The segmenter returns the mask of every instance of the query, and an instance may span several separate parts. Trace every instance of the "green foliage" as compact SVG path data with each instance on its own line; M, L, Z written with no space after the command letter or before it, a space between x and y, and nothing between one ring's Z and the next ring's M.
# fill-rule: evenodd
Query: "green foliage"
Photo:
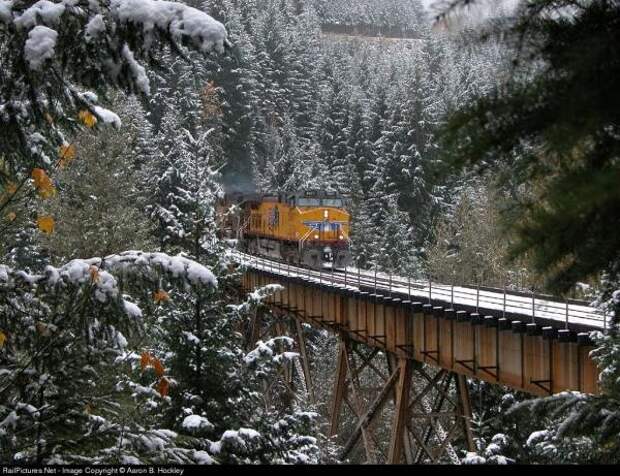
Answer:
M0 460L13 463L80 462L85 458L103 462L120 462L140 445L140 434L157 428L140 417L126 419L130 414L139 415L141 406L132 403L132 389L160 399L152 380L142 386L125 387L119 382L127 380L125 365L134 363L133 354L127 351L129 341L138 346L145 336L140 306L147 308L153 293L160 285L198 290L216 283L197 279L197 273L209 278L210 272L205 268L193 263L193 276L188 271L190 262L164 256L132 252L100 259L74 260L59 268L48 266L42 274L30 274L0 265L0 327L6 339L0 349L0 372L2 376L0 415ZM117 451L108 451L117 444ZM126 448L121 442L126 438Z
M577 7L573 1L536 0L529 2L521 11L508 37L522 40L512 80L489 95L479 98L474 105L455 112L444 132L443 140L444 154L455 166L489 167L499 163L505 167L504 184L516 187L526 185L528 194L519 193L504 214L508 236L514 236L511 251L513 256L528 256L533 270L545 276L550 287L557 291L566 291L579 280L584 280L608 268L611 262L619 260L620 238L620 190L617 185L620 174L620 133L618 129L620 105L617 81L620 71L617 45L620 41L620 3L616 1L596 0Z
M212 47L223 49L226 32L222 26L203 14L202 21L214 22L211 38L199 37L195 31L170 28L187 7L179 3L173 15L169 9L156 24L144 27L144 19L135 14L135 4L101 0L92 2L84 1L47 4L40 8L34 1L12 2L7 5L8 13L0 19L0 67L3 73L0 79L0 99L2 106L0 141L4 144L2 181L12 180L24 173L28 178L31 167L49 168L55 161L58 146L65 142L65 134L78 128L77 116L80 110L89 110L104 123L113 119L106 111L97 108L98 98L94 92L105 94L108 89L121 89L128 92L149 93L149 85L144 80L144 68L137 61L156 65L155 55L165 45L171 45L178 53L181 43L206 51L206 40L212 40ZM27 55L25 46L36 28L54 35L53 46L40 58ZM152 8L164 6L160 2ZM95 29L97 22L103 27Z
M97 131L85 131L78 134L73 143L80 152L77 158L55 173L55 178L60 193L38 205L39 211L55 217L56 223L54 233L40 238L41 244L54 259L54 263L65 262L70 259L94 256L103 256L131 249L150 249L155 243L150 235L151 225L144 211L146 198L143 192L148 178L138 174L141 161L154 162L160 158L155 152L142 150L141 141L153 141L143 109L135 97L117 96L113 104L125 126L119 131L108 128Z

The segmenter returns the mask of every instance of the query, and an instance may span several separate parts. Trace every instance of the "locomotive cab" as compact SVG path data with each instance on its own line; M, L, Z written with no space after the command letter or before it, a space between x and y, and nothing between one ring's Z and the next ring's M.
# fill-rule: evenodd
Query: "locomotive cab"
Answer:
M306 191L292 194L268 194L260 196L247 196L243 201L244 216L241 237L242 244L249 252L316 269L327 268L344 268L349 262L349 242L350 216L347 210L348 202L346 198L335 193Z

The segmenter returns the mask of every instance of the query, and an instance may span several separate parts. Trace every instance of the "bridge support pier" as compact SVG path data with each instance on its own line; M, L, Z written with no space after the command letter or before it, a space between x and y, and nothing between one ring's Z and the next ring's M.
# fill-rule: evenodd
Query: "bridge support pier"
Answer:
M475 449L470 425L471 417L471 406L465 377L442 369L433 374L429 368L417 361L388 354L387 376L374 361L380 353L376 348L364 356L356 345L343 335L340 342L334 384L330 432L330 436L337 435L344 404L349 407L356 421L344 445L341 458L346 460L361 440L368 463L386 462L393 464L433 463L448 462L458 465L459 459L452 445L456 441L462 441L471 452ZM375 437L375 429L378 425L382 413L388 404L393 405L393 417L389 430L389 444L386 449ZM383 381L383 386L375 390L374 397L364 399L369 393L362 390L359 377L365 369L369 369Z

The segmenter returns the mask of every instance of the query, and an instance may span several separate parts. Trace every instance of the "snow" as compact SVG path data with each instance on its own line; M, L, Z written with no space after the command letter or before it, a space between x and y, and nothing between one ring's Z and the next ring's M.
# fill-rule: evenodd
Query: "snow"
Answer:
M84 92L78 93L78 96L85 101L90 103L94 103L98 102L98 95L95 93L91 91L88 91Z
M291 361L299 357L299 353L293 352L283 352L283 353L275 357L274 360L275 361L279 363L283 361Z
M192 456L196 463L198 464L202 464L209 465L214 463L214 461L209 454L205 451L200 450L195 450Z
M125 300L123 302L124 309L128 316L136 318L141 318L142 316L142 312L140 308L135 304Z
M195 284L209 284L215 286L217 285L217 280L211 271L202 265L193 261L188 260L186 261L187 267L187 276L190 281Z
M245 447L247 441L249 441L260 438L260 433L255 430L247 428L241 428L238 430L228 430L223 433L220 441L223 442L240 446L241 447ZM217 447L212 449L218 449Z
M221 441L216 441L218 442L212 442L209 447L209 450L214 454L218 454L220 453L222 449L222 445Z
M45 26L37 26L29 32L24 48L24 54L30 68L35 71L40 70L46 60L53 58L55 50L58 34L56 31Z
M485 455L487 456L491 456L500 454L502 449L500 445L496 443L490 443L485 450Z
M15 411L11 411L5 419L1 422L0 423L0 429L3 428L11 426L14 430L15 429L17 424L18 418L17 414Z
M246 439L255 439L260 438L260 433L255 430L246 428L240 428L238 432L238 434Z
M97 39L100 35L106 31L106 27L103 18L102 14L97 14L89 20L86 26L85 31L85 37L87 41L91 41Z
M473 452L467 452L465 457L464 459L463 457L462 464L469 465L480 464L484 464L486 463L486 459L478 455L477 453Z
M189 38L194 45L204 52L216 51L222 54L227 43L227 34L225 26L202 11L179 3L161 0L111 0L110 5L111 14L122 22L133 23L141 26L147 38L145 47L148 49L150 45L150 36L155 27L169 31L176 41L180 41L185 37Z
M200 339L192 333L191 332L183 331L183 334L186 338L188 342L195 344L200 344Z
M156 436L152 435L141 435L139 439L142 444L151 452L157 452L162 451L166 448L167 444L166 440Z
M12 14L13 0L0 0L0 22L6 23L10 22L12 18Z
M122 124L120 119L118 115L111 111L107 109L97 105L93 105L93 110L98 117L106 124L112 124L115 128L120 128Z
M147 253L130 251L111 257L105 257L106 261L110 264L121 263L127 258L137 261L135 264L141 264L159 267L164 271L170 273L175 277L180 277L185 276L192 285L210 285L217 288L217 279L209 269L202 265L181 255L173 256L158 252L152 253Z
M47 277L48 285L53 286L60 280L60 274L58 270L58 269L48 265L48 266L45 267L44 273L45 273Z
M128 64L133 77L140 92L146 95L150 95L150 84L146 72L145 68L141 65L135 60L133 52L129 48L129 47L126 43L122 49L122 56L124 57Z
M120 349L124 349L128 346L128 342L122 333L118 332L117 331L115 338L117 344Z
M192 432L200 430L209 430L214 427L208 419L199 415L189 415L183 420L182 425L184 429Z
M539 430L541 431L536 431L530 434L530 435L527 440L526 445L527 447L531 447L535 445L546 438L549 431L545 430Z
M65 11L65 7L64 3L55 3L48 0L38 0L35 4L28 8L19 16L15 18L14 23L18 29L29 29L40 23L36 20L40 19L44 25L58 25L60 18Z
M278 341L283 341L284 345L291 346L294 344L294 340L286 336L280 336L270 339L264 343L262 340L257 341L255 349L244 356L244 362L248 365L252 364L258 359L262 357L273 357L274 355L274 348ZM279 364L283 360L291 360L299 356L299 354L292 352L285 352L274 357L274 361Z
M507 447L508 445L508 438L505 434L501 433L500 433L493 435L492 440L491 440L493 444L499 445L501 447Z

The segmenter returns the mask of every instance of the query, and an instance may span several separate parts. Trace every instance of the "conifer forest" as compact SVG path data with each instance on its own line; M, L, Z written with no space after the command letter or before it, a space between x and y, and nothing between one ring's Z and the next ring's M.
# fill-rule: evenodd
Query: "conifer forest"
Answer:
M620 0L0 0L0 464L7 475L26 467L241 465L441 464L462 465L620 464L620 5Z

